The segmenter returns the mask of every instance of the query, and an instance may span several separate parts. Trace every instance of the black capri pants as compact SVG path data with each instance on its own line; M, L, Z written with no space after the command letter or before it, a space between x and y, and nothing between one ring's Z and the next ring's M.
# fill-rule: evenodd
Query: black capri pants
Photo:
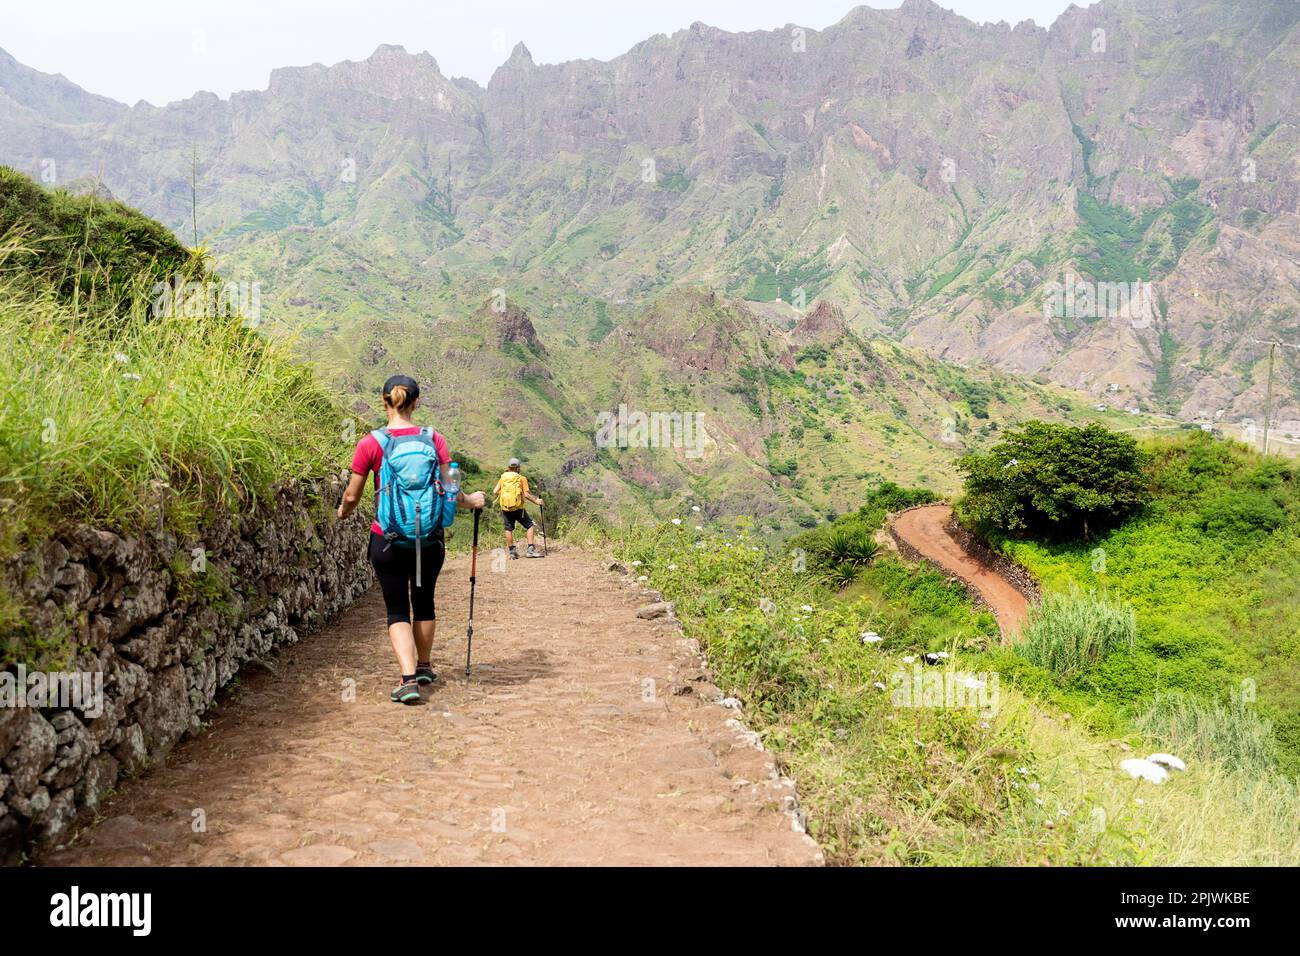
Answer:
M390 543L372 529L368 556L378 578L386 607L388 624L436 620L434 595L437 578L444 562L445 548L441 535L421 548L421 586L416 587L416 549L403 547Z

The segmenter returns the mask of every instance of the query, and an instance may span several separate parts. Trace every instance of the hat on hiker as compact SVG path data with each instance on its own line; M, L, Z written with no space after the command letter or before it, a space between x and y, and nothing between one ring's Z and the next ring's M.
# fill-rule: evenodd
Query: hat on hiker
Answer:
M508 468L518 468L521 464L519 458L511 458L508 463Z
M397 374L390 377L383 385L382 395L387 398L394 388L400 386L405 388L408 400L413 400L418 397L420 392L419 387L415 380L409 376Z

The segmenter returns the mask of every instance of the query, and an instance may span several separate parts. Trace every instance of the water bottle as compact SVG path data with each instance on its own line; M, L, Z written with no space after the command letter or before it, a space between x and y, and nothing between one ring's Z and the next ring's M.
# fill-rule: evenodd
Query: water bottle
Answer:
M458 463L454 461L450 463L447 479L445 483L445 490L447 495L454 499L457 495L460 489L462 480L462 474Z

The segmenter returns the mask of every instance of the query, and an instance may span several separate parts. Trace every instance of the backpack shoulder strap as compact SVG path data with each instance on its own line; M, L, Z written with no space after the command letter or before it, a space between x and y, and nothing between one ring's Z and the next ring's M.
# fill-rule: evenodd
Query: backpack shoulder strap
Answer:
M372 430L369 434L375 439L381 450L385 450L391 437L390 431L386 428Z

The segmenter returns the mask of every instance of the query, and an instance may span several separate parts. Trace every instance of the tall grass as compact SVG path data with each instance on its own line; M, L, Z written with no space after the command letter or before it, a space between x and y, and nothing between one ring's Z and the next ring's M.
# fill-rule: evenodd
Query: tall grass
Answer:
M1016 651L1027 660L1051 672L1064 687L1072 684L1086 669L1117 650L1133 648L1136 637L1136 616L1131 604L1112 601L1097 592L1074 591L1069 593L1049 593L1032 609Z
M154 315L139 288L118 307L86 311L53 290L30 289L3 268L19 247L12 239L0 245L0 421L0 499L7 499L3 520L10 543L64 521L81 521L129 531L160 520L179 527L199 525L209 508L248 509L283 479L320 475L339 468L344 459L344 416L304 368L293 363L284 344L272 344L248 328L240 317Z
M1188 759L1217 760L1227 767L1262 774L1275 764L1272 724L1240 701L1224 703L1198 696L1179 694L1159 694L1147 709L1134 718L1134 725L1141 733L1164 749Z

